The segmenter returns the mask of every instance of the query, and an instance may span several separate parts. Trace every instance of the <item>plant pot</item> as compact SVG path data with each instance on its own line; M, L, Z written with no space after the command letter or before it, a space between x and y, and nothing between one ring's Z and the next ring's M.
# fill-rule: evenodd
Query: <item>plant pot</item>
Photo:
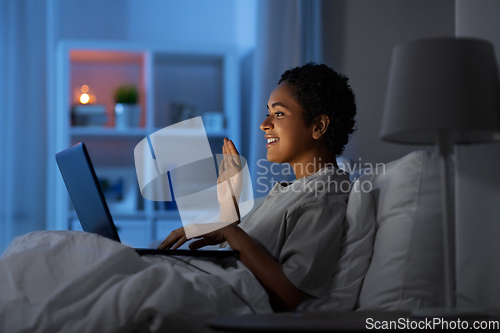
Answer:
M115 127L118 129L134 128L139 126L140 114L141 110L140 105L136 104L132 104L118 103L115 107Z

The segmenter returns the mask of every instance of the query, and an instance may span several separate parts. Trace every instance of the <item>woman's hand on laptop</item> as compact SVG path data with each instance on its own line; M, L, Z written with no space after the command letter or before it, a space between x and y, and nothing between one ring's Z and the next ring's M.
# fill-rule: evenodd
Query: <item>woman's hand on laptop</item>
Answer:
M158 247L158 249L176 249L188 241L183 227L181 227L171 232L167 237Z
M195 240L188 245L191 250L196 250L205 246L216 245L220 244L226 241L229 234L233 232L233 230L236 226L234 224L230 224L225 227L221 228L203 235L199 237L195 237Z

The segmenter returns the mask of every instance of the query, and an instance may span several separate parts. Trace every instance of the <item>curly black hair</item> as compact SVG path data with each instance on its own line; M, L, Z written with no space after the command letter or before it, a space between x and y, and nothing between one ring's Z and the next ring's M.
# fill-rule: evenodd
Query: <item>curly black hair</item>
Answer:
M324 114L330 119L330 123L326 132L326 142L328 146L337 157L341 155L349 139L349 136L356 130L354 118L356 114L356 108L355 97L348 83L348 78L323 64L309 63L301 67L296 67L283 73L278 83L286 82L291 85L293 93L303 109L304 122L308 126L312 125L318 116Z

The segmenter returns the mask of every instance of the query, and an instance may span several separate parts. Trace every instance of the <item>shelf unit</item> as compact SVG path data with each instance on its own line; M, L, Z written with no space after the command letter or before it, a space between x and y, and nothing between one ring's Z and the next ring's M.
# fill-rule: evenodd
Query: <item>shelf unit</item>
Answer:
M133 150L137 143L147 136L173 123L172 105L179 103L194 105L199 115L209 112L220 112L224 115L225 125L223 129L205 127L213 154L220 153L223 137L230 137L236 145L240 145L240 88L239 67L236 53L232 48L208 47L142 45L122 42L80 41L63 41L58 44L54 93L56 106L49 118L47 229L78 229L79 224L55 161L55 153L81 141L85 142L98 176L101 168L134 168ZM135 247L145 247L152 241L166 237L171 230L182 226L177 210L163 210L165 204L148 201L141 197L136 177L133 184L137 199L133 209L117 209L110 205L110 210L123 242ZM114 107L113 92L120 84L134 84L139 88L141 113L139 127L124 129L114 128ZM83 84L88 85L98 104L104 105L109 119L104 127L78 127L71 124L70 108L78 102L78 90ZM170 134L181 143L183 138L197 132L187 128Z

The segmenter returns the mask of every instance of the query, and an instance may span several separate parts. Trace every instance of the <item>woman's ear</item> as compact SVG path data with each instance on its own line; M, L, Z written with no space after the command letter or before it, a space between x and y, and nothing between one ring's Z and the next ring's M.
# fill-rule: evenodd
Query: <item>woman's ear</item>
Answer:
M317 117L316 117L313 129L313 138L317 140L321 138L325 133L328 128L329 124L330 121L328 116L323 114L322 114Z

